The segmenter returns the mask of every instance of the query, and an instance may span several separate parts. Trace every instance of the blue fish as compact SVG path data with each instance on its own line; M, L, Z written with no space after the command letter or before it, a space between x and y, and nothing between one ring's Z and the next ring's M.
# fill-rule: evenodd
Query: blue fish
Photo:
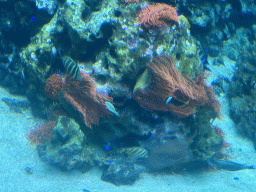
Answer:
M105 103L108 110L117 116L119 116L118 112L117 112L112 103L111 103L107 101Z
M168 97L166 101L166 105L167 105L172 101L173 97Z
M111 150L111 149L108 145L104 145L104 148L108 149L106 150Z
M64 75L60 72L57 72L58 75L62 76Z
M36 18L34 17L32 17L30 21L31 24Z

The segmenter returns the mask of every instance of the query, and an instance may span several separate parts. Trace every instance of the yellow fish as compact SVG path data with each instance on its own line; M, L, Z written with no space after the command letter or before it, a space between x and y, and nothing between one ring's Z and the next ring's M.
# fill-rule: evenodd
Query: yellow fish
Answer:
M127 159L128 158L135 160L139 158L148 158L148 151L145 149L141 147L131 147L127 148L122 148L118 150L119 153L123 153L127 155Z

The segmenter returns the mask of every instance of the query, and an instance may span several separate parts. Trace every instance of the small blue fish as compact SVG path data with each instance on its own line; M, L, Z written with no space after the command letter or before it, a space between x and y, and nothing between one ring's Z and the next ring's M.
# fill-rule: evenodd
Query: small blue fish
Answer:
M168 97L166 101L166 105L167 105L172 101L173 97Z
M58 75L62 76L64 75L60 72L57 72Z
M112 103L111 103L107 101L105 103L108 110L117 116L119 116L118 112L117 112Z
M30 21L31 24L36 18L34 17L32 17Z
M111 149L108 145L104 145L104 148L108 150L112 150Z

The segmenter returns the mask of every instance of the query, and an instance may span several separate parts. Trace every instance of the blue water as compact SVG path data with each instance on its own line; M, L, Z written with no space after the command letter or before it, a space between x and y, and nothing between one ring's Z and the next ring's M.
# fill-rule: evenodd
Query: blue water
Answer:
M179 15L185 15L191 27L184 21L176 23L178 17L168 21L164 18L144 23L139 13L154 1L105 0L101 1L73 0L54 0L34 1L20 0L11 2L2 0L0 4L0 173L0 192L115 192L144 191L142 192L199 191L255 191L256 183L256 169L245 169L249 166L256 166L255 133L254 125L255 99L256 8L255 3L244 1L201 1L195 2L190 0L168 1L168 5L175 7ZM211 118L208 123L212 128L219 127L228 146L220 150L227 163L234 162L240 165L242 170L230 171L226 164L218 168L207 161L218 156L202 157L198 156L208 150L206 145L196 156L197 146L190 145L193 141L188 133L183 133L182 124L176 122L175 110L154 110L155 99L143 106L133 92L137 80L147 67L147 64L157 56L169 55L175 59L176 67L181 69L187 58L191 65L182 71L193 79L203 68L206 72L205 84L213 87L216 98L220 104L221 118ZM55 99L47 94L44 88L48 77L56 72L60 77L60 84L65 87L60 89ZM77 91L84 94L87 87L90 92L74 99L66 86L73 78L66 75L82 72L83 76L68 88L75 89L77 84L83 88ZM163 104L175 106L178 97L174 94L164 100ZM65 67L62 62L63 56L68 56L76 61ZM189 116L191 122L197 121L198 112ZM186 102L180 104L181 108L195 100L183 98ZM210 135L204 135L208 143L215 142ZM141 154L130 154L134 149L145 153ZM32 142L33 135L29 137L34 132L37 143ZM57 124L51 128L48 123L52 121ZM86 81L88 87L78 84ZM112 176L106 177L106 173L114 172ZM62 117L54 121L55 115ZM146 99L153 96L147 93ZM201 138L200 132L194 134ZM83 102L88 105L78 105ZM145 87L149 87L146 81Z

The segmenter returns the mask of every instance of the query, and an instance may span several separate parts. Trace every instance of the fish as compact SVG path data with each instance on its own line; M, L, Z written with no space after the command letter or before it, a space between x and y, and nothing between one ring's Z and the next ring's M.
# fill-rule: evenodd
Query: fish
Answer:
M168 97L166 101L166 105L167 105L172 101L173 97Z
M141 147L130 147L128 148L121 148L117 151L120 153L123 153L127 155L127 158L135 160L139 158L148 158L148 151L145 149Z
M70 74L74 80L80 80L82 79L80 69L79 71L79 66L69 57L68 56L64 56L62 59L63 61L64 67L66 71L66 73Z
M166 168L179 166L183 164L191 163L195 161L195 158L191 149L190 148L188 143L184 136L177 127L173 127L171 132L161 132L161 131L156 134L152 135L148 140L141 144L148 152L148 157L146 160L145 164L147 168L153 171L154 170L161 170Z
M223 160L217 159L210 159L207 161L210 166L215 168L217 169L231 171L236 171L246 169L255 169L255 167L253 166L249 166L242 164L237 163L235 162Z
M104 145L104 148L108 150L111 150L110 146L106 145Z
M31 24L36 18L34 17L32 17L30 21Z
M117 116L120 116L113 105L113 104L107 101L105 103L108 110Z

